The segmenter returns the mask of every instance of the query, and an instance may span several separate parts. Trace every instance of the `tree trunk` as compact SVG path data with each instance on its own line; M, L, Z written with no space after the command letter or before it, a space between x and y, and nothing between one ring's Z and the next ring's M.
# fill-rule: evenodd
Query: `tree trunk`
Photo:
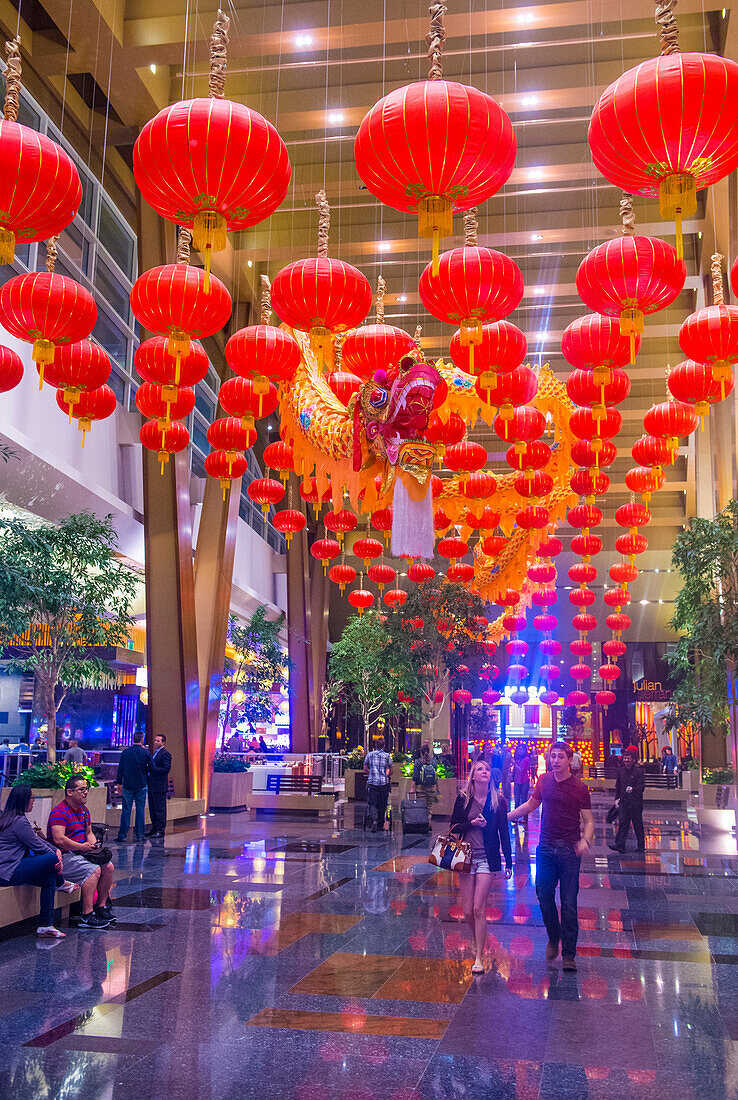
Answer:
M47 761L53 764L56 760L56 746L57 716L55 693L56 682L44 678L40 680L42 707L43 714L46 720L47 728Z

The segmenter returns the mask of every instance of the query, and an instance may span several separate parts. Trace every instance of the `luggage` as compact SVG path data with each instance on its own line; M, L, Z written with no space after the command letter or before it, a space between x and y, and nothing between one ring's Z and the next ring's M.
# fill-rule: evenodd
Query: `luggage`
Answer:
M401 804L401 820L403 833L431 833L430 817L426 800L403 800Z

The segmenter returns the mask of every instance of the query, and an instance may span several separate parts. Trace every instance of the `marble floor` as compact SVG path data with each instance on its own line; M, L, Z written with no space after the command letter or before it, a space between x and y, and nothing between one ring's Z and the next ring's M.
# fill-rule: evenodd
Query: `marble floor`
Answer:
M619 856L606 846L612 836L602 800L596 804L597 842L582 864L579 973L566 974L543 959L546 940L534 892L537 819L514 831L515 877L495 884L488 901L487 973L473 978L469 942L452 876L427 864L428 840L416 835L362 833L360 805L341 806L332 820L211 816L158 842L117 847L116 925L103 933L68 930L67 940L52 944L24 934L0 942L0 1096L18 1100L161 1100L283 1100L533 1100L723 1100L738 1097L738 867L734 839L720 834L698 837L686 813L666 805L646 810L647 853Z

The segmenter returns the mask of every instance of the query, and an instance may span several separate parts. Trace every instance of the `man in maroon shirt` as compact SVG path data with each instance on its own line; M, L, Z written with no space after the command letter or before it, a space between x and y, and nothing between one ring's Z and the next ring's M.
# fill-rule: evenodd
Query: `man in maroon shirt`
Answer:
M508 814L508 820L515 820L542 805L540 837L536 855L536 891L549 940L546 950L546 961L553 962L562 948L563 970L576 971L576 949L578 934L577 902L581 856L590 846L594 837L594 824L589 791L585 784L571 772L572 747L565 743L557 742L550 748L549 757L552 770L539 777L528 801ZM560 891L561 913L559 917L555 896L557 883ZM583 835L579 822L584 824Z

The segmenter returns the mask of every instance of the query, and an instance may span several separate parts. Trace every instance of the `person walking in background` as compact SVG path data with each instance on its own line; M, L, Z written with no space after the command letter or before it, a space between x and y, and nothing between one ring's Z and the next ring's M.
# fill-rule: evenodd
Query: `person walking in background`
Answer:
M85 752L79 745L78 741L74 738L69 740L69 745L65 757L65 762L77 765L87 765L87 757Z
M26 816L31 810L35 801L32 787L21 785L11 788L4 809L0 814L0 886L12 886L31 885L40 887L40 910L36 932L38 936L59 939L64 938L66 934L54 927L54 895L57 888L71 894L76 888L73 883L65 881L62 875L62 852L37 834Z
M91 817L86 805L88 790L87 780L83 775L72 775L66 782L64 800L51 810L48 821L47 838L62 852L62 873L67 881L81 886L82 896L82 914L78 923L79 929L103 929L115 921L110 900L114 869L112 859L103 865L96 865L85 858L87 853L96 850L100 847L92 830Z
M509 829L507 822L507 804L504 796L498 793L493 783L489 766L481 760L472 765L466 785L455 801L450 822L451 830L470 842L472 861L470 873L458 874L464 916L474 938L475 960L471 972L478 975L484 972L483 956L487 933L486 916L487 900L494 874L501 871L501 849L505 856L507 879L512 875L512 858Z
M564 742L555 742L548 753L552 771L538 777L535 788L526 803L509 813L508 819L514 821L542 806L540 838L536 856L536 892L548 937L546 959L551 964L562 950L563 970L575 971L578 933L577 902L581 856L590 846L594 837L594 821L589 790L583 782L572 773L570 764L573 753L571 746ZM557 909L555 893L559 885L561 913Z
M371 821L371 832L384 831L385 818L391 785L392 768L393 764L391 756L384 749L385 742L383 736L376 739L377 747L366 755L363 766L363 771L367 779L367 799Z
M632 823L637 843L637 851L641 852L645 851L645 835L643 821L643 796L645 784L645 775L642 767L638 766L638 748L632 745L626 748L623 754L623 762L618 772L615 790L615 803L618 808L618 829L614 843L609 844L610 848L621 853L625 851L629 828Z
M512 785L513 755L506 741L501 747L502 759L502 770L501 789L506 801L508 805L511 805L512 797Z
M154 751L149 762L148 797L151 827L147 835L151 838L161 838L165 834L167 814L167 797L169 778L172 762L171 753L165 748L166 740L165 734L157 734L154 739ZM138 825L138 809L137 811L137 827Z
M576 749L574 742L569 742L572 749L572 755L570 765L572 773L582 779L582 768L581 755Z
M677 765L677 758L669 744L662 749L661 769L663 774L671 775L676 771Z
M231 752L237 752L239 753L243 751L243 745L242 740L238 732L234 732L229 739L225 746L226 751Z
M429 814L432 814L432 808L437 798L437 770L431 758L429 744L425 743L422 747L420 759L415 762L413 768L413 779L410 793L415 793L416 797L420 796L424 798L428 807Z
M513 762L513 790L515 807L519 807L527 801L530 789L531 767L531 760L525 745L516 745ZM524 819L524 827L528 825L527 815Z
M116 782L121 789L122 800L120 826L116 840L120 843L126 842L131 820L132 808L135 803L135 832L137 841L143 841L145 837L145 808L151 755L143 744L144 735L142 731L135 731L133 738L134 743L123 750L119 761Z

